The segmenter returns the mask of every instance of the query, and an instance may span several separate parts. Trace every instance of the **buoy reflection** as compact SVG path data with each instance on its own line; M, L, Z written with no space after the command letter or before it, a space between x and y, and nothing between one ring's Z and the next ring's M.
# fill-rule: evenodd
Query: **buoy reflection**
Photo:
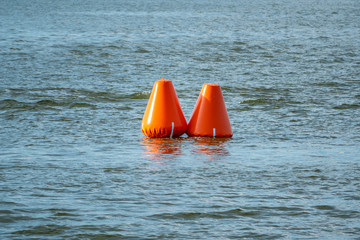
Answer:
M194 147L192 151L193 153L209 155L224 156L230 155L229 154L229 153L226 149L225 143L231 139L229 138L215 138L201 137L198 137L194 138Z
M153 159L168 158L172 158L176 156L177 155L181 154L181 138L174 139L164 138L143 138L143 140L141 143L145 148L145 153L144 151L145 156L150 158Z

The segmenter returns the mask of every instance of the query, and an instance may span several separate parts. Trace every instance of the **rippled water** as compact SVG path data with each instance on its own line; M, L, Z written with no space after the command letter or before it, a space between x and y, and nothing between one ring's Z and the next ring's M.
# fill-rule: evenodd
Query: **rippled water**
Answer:
M360 2L355 0L335 1L312 1L308 0L274 1L256 0L226 1L144 1L109 0L101 1L0 1L0 239L290 239L357 239L360 235L360 61ZM140 129L141 120L154 82L162 77L172 80L185 115L189 118L203 84L218 82L222 88L234 134L232 139L189 138L185 135L177 139L150 139L143 136Z

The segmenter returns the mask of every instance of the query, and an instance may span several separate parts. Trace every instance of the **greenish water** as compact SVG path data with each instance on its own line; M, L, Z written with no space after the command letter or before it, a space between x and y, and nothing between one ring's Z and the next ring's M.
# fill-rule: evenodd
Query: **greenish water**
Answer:
M263 0L247 1L128 1L124 0L86 1L0 1L0 239L357 239L360 235L360 91L360 3L354 0L336 1L267 1ZM143 136L140 126L153 83L161 77L172 80L185 115L188 121L203 83L220 83L234 133L232 139L190 138L185 135L177 139L150 139Z

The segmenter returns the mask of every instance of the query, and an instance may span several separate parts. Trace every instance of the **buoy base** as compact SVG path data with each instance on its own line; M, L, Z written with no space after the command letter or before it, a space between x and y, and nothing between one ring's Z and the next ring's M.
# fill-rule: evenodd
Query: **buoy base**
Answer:
M142 131L145 136L152 138L174 138L179 137L185 133L186 132L186 128L181 128L175 129L174 128L173 133L171 128L148 128L146 129L142 128Z

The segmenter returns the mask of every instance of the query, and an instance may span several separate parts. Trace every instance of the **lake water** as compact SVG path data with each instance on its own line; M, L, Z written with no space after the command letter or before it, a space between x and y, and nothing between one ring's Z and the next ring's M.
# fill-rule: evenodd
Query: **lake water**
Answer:
M132 1L128 0L44 1L0 0L0 239L360 239L360 1L262 0ZM172 80L187 121L204 83L217 83L221 85L234 135L231 139L190 138L185 135L177 139L148 139L141 133L140 125L153 84L162 77Z

